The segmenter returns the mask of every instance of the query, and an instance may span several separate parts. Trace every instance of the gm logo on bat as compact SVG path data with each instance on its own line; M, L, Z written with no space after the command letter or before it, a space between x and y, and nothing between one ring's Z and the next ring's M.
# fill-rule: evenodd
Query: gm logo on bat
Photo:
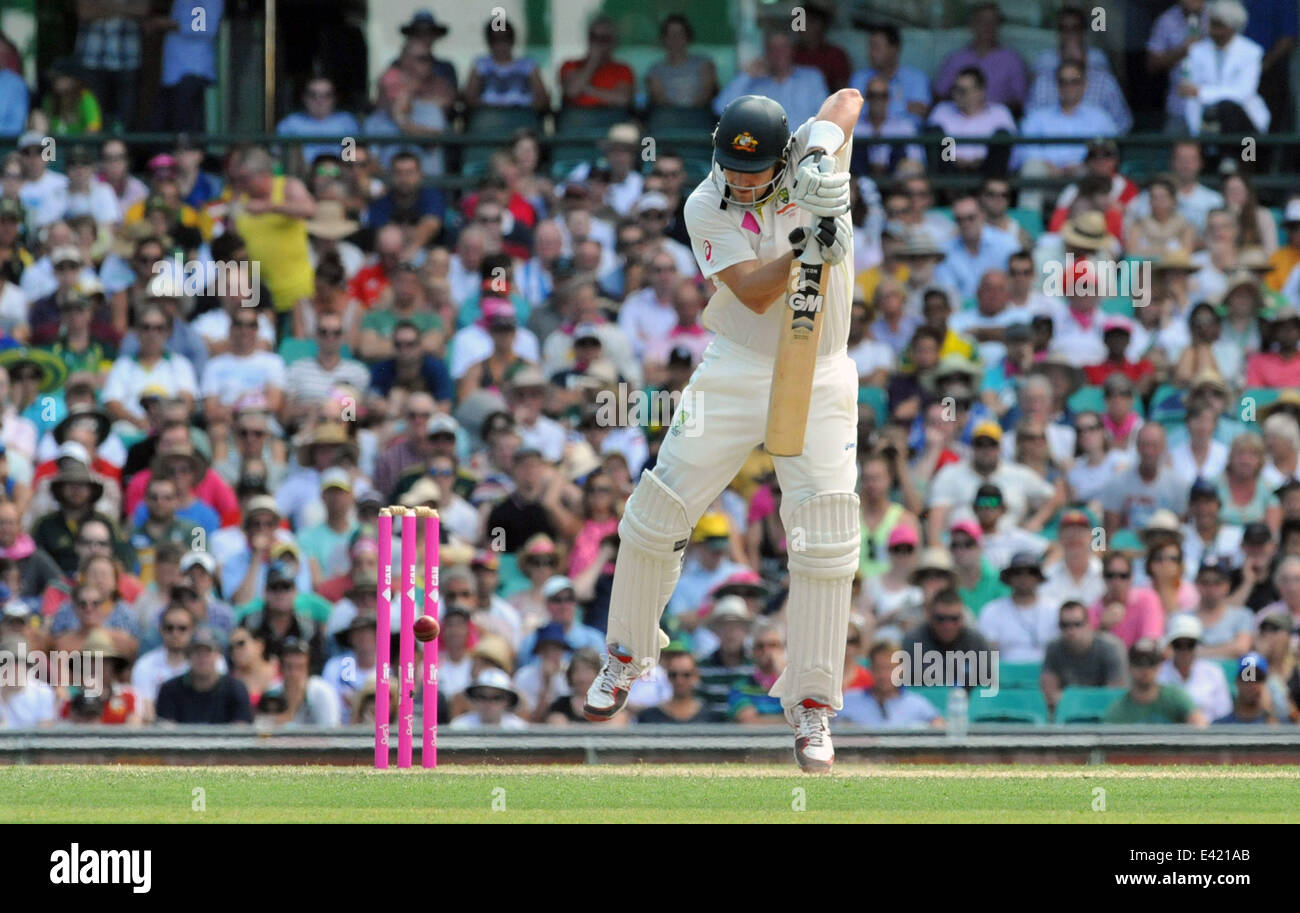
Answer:
M820 294L798 291L789 295L788 300L789 305L792 310L811 314L819 313L823 306L823 296Z

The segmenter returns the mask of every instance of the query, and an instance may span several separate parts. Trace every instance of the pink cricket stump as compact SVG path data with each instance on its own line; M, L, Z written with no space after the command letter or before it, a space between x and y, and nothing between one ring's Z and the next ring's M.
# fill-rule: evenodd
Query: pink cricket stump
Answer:
M423 718L422 767L435 769L437 762L438 649L438 638L424 644L423 661ZM439 602L440 518L436 511L430 510L425 516L425 550L424 613L437 620L439 616Z
M376 648L375 735L375 769L386 769L389 765L389 733L391 661L391 608L392 558L391 554L392 538L392 516L389 508L383 508L379 513L377 526L378 548L377 615Z
M407 768L411 766L413 737L415 676L414 665L415 575L417 539L417 523L414 509L406 509L402 516L401 529L401 624L399 645L400 677L398 768Z

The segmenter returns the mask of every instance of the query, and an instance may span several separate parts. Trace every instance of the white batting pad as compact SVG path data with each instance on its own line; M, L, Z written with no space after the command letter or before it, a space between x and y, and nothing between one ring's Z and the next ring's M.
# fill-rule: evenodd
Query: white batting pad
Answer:
M651 471L645 471L628 501L619 527L620 543L611 595L607 642L619 644L628 649L648 668L657 662L660 650L669 643L659 626L660 616L678 581L691 528L683 501Z
M787 708L811 697L829 705L836 711L842 709L842 681L853 577L858 565L860 538L859 498L854 492L824 492L802 501L790 513L787 532L790 587L786 606L787 628L787 666L770 691Z

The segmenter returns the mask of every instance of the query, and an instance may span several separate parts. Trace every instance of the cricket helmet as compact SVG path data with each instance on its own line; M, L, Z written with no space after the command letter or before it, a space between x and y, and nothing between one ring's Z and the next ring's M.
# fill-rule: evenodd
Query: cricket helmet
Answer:
M756 192L753 203L735 204L748 207L760 205L773 195L785 169L791 141L791 136L785 111L778 102L764 96L746 95L731 101L724 110L713 134L713 159L710 178L729 204L733 191L754 189L747 187L736 187L727 180L724 169L744 173L757 173L775 165L772 183Z

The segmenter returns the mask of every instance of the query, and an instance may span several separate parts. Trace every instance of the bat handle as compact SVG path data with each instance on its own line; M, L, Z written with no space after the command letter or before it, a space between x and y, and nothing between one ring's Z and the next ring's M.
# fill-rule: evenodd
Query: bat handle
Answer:
M824 263L820 244L816 236L818 229L833 230L833 219L826 217L821 217L814 226L810 225L808 230L809 234L802 254L799 259L802 264L817 265Z

